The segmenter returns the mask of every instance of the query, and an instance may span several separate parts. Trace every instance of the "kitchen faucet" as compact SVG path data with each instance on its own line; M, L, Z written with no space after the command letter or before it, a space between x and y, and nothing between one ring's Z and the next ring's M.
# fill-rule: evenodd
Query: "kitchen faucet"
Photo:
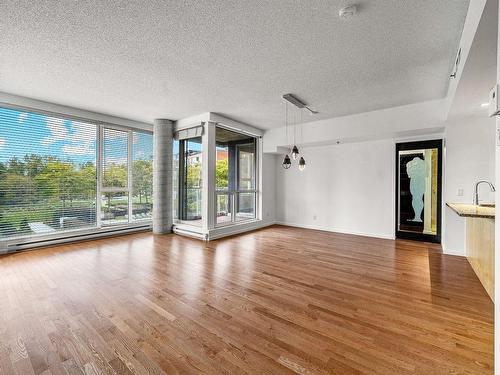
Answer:
M484 180L479 180L481 181L476 182L474 189L474 203L475 205L479 205L479 200L478 187L481 183L485 183L489 185L491 192L495 192L495 188L493 184L489 182Z

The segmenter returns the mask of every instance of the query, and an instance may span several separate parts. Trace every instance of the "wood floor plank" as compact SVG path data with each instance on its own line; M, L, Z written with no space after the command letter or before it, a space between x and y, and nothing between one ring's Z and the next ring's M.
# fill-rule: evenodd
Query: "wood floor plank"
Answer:
M465 258L443 255L438 245L408 241L396 241L279 226L272 227L207 243L179 236L144 233L70 244L0 256L0 374L355 374L493 374L493 305Z

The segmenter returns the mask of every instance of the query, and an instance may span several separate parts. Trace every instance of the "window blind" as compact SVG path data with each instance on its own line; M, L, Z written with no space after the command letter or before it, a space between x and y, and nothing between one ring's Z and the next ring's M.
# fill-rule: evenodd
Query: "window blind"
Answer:
M96 227L96 151L97 125L36 113L7 108L0 108L0 241L21 236L30 236L54 233L70 229Z
M152 177L153 137L151 133L126 129L121 130L104 124L89 123L60 115L50 115L27 110L0 107L0 242L13 243L14 239L53 235L63 237L74 235L68 231L81 230L95 230L110 225L120 224L124 225L151 220L152 206Z
M176 140L182 140L191 138L200 137L203 135L203 126L196 126L189 128L180 130L176 132L175 131L174 138Z

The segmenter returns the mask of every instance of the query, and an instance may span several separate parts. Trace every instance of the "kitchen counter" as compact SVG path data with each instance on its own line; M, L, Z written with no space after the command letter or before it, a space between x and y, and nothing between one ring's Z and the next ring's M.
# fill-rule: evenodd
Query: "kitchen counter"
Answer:
M495 207L491 206L479 206L471 204L455 203L447 203L448 207L460 216L465 218L466 246L466 256L470 264L489 296L494 302L494 282L495 276L494 272L495 244Z
M489 206L477 206L472 204L456 203L446 203L446 205L452 209L456 213L460 216L465 217L490 218L495 219L495 207Z

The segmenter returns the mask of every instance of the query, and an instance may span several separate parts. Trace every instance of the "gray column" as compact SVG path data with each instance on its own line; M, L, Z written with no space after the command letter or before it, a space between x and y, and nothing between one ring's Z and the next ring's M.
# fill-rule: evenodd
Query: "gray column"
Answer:
M173 121L165 119L154 119L154 137L153 190L153 232L158 234L171 233L173 223L172 210L172 178L173 170L172 166L173 140Z

